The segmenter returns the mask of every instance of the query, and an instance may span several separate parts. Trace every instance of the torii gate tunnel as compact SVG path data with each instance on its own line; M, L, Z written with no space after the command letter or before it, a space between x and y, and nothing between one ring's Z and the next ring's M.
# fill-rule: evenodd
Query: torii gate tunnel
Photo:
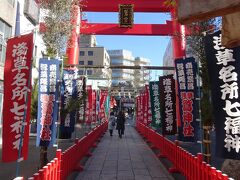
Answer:
M80 17L80 7L75 4L72 10L72 16L73 18L72 23L75 28L72 32L71 39L68 41L72 43L71 44L70 48L68 48L66 53L68 57L68 65L78 65L79 50L78 37L80 34L93 35L134 35L157 36L172 36L173 51L173 55L174 59L181 58L185 56L185 27L177 22L175 15L175 9L164 4L164 0L127 0L129 1L123 0L81 0L81 7L83 12L119 12L119 5L124 4L129 4L134 6L134 12L152 12L156 13L167 12L171 13L172 20L168 21L164 24L133 24L133 27L123 28L119 27L119 24L101 23L89 23L86 21L82 21ZM176 99L177 119L180 120L179 105L179 101L177 97Z

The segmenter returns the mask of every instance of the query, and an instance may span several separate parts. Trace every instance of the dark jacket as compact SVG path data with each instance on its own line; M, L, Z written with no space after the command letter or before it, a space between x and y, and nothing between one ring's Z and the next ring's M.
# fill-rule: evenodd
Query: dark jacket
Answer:
M117 117L117 125L116 129L123 129L124 131L125 125L125 117L123 113L121 112L120 112Z

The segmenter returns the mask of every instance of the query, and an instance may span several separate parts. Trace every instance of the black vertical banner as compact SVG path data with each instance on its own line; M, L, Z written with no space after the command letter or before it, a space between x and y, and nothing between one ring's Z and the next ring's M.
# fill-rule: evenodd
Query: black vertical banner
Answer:
M79 106L78 113L78 119L77 117L76 123L84 123L85 119L85 113L86 97L86 78L83 76L79 76L81 77L78 77L76 81L76 85L77 99L79 101L81 101L80 108Z
M160 94L159 85L159 81L153 81L149 82L150 102L151 100L151 110L152 118L151 125L156 129L160 129L161 125L160 102Z
M196 99L195 101L197 89L196 77L197 65L194 59L195 58L187 58L185 59L179 59L175 60L175 64L177 77L178 89L179 100L180 110L181 125L179 128L179 140L187 142L195 142L197 141L197 137L198 123L196 122L197 112Z
M213 109L213 113L215 117L216 139L216 155L223 158L236 159L240 160L240 152L239 154L240 146L240 91L238 86L240 83L239 79L240 69L240 48L227 49L221 45L221 33L220 31L213 34L206 36L205 41L205 48L207 59L210 80L211 84L211 88Z
M175 86L175 80L173 79L173 75L169 75L165 76L159 77L160 97L160 107L162 123L162 134L165 135L174 135L177 133L176 116L176 105Z

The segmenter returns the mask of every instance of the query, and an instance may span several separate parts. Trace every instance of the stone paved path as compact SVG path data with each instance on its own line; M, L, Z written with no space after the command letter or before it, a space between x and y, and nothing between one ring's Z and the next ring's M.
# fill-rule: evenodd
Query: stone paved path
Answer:
M86 164L85 163L84 171L77 176L76 180L173 180L173 178L168 172L155 155L149 147L143 140L132 126L126 126L125 134L121 140L117 135L117 131L115 129L113 137L110 137L108 131L104 136L98 146L93 152L93 156L89 158Z

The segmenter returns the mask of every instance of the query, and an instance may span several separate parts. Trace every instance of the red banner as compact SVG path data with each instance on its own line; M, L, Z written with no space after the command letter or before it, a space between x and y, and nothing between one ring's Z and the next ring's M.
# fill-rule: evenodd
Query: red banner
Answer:
M31 92L31 79L30 75L31 67L31 62L33 46L33 33L9 39L7 43L7 48L5 65L4 72L4 93L3 116L3 133L2 156L2 161L5 162L15 161L19 158L26 160L28 153L29 129L30 114ZM18 152L20 151L20 156L18 157Z
M144 115L143 114L144 118L144 122L143 122L146 126L148 122L148 95L145 89L144 93L143 102L143 109L144 107L143 111Z
M110 98L110 108L115 108L113 107L117 106L117 103L114 97L112 95Z
M92 93L92 122L95 123L96 123L97 119L96 114L96 96L97 98L96 90L93 90Z
M144 108L143 110L144 106L144 94L145 93L141 92L140 97L140 110L141 108L140 116L140 120L143 124L144 122Z
M137 109L136 107L137 113L137 121L140 122L141 112L141 99L140 101L141 96L137 96L136 101L137 99Z
M102 121L103 118L105 118L105 111L104 104L106 100L106 98L108 94L108 90L101 90L100 93L100 108L99 117Z
M152 118L151 107L150 94L149 85L145 85L145 89L147 101L146 105L147 103L147 125L151 124Z
M91 124L92 120L92 86L87 86L87 95L86 110L85 116L86 118L86 122L87 124Z

